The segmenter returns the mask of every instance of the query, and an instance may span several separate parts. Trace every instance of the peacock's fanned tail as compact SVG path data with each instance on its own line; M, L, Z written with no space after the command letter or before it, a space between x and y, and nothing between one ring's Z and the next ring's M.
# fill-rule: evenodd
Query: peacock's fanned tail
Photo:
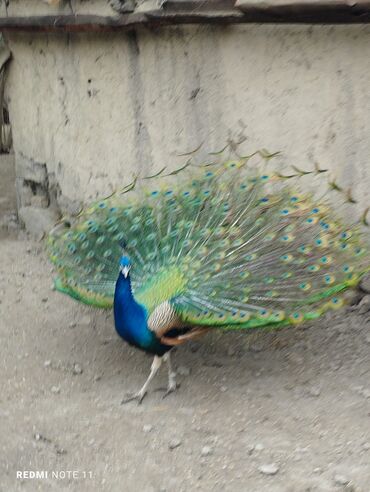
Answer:
M330 209L326 194L320 198L292 186L293 178L309 173L299 171L289 176L273 171L263 171L250 167L246 157L231 161L194 166L188 163L182 169L166 174L164 169L154 176L138 179L122 190L84 210L70 229L62 222L50 235L48 241L50 255L59 273L56 285L58 289L86 303L102 307L111 307L122 247L132 260L132 283L135 297L151 311L160 303L168 299L185 323L212 326L227 329L252 328L266 326L275 327L317 318L327 310L340 307L344 301L342 291L357 284L362 274L370 268L358 224L346 228ZM313 172L320 178L321 170Z

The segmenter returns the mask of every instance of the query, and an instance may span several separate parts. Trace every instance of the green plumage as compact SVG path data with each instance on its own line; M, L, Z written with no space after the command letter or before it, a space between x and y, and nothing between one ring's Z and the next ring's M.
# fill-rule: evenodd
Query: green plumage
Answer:
M274 172L259 172L249 167L245 158L220 164L187 167L164 176L164 169L157 176L135 180L131 185L83 211L71 229L61 223L50 235L48 242L50 254L59 274L56 284L58 289L83 302L101 307L111 307L122 245L133 264L131 275L134 296L150 313L162 302L168 300L186 324L212 326L227 329L252 328L267 326L275 327L317 318L327 310L343 305L342 291L357 284L362 273L369 269L357 226L345 228L331 211L325 198L318 200L310 192L302 193L287 185L289 179Z

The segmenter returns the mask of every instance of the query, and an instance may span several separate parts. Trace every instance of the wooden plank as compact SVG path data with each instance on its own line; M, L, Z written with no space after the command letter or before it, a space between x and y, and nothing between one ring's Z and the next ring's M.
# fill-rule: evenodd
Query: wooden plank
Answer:
M123 30L129 30L141 25L152 27L164 25L199 24L216 24L225 25L230 24L259 23L350 24L370 23L370 1L332 0L285 0L263 1L237 0L237 8L233 6L232 0L208 0L204 1L190 0L179 1L169 0L161 10L129 13L119 16L77 15L57 15L21 17L0 17L0 31L52 32L101 32Z

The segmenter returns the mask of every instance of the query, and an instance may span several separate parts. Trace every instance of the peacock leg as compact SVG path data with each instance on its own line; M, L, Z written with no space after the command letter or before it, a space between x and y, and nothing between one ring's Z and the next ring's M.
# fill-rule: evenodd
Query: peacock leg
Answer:
M163 396L163 398L164 398L177 389L176 378L176 373L173 369L171 361L170 352L168 352L163 356L163 360L167 362L168 372L168 385L167 390Z
M138 400L139 405L144 398L147 392L148 387L150 383L154 377L161 366L162 362L162 358L155 355L151 367L150 373L146 381L140 390L136 393L126 395L122 401L121 404L127 403L133 400Z

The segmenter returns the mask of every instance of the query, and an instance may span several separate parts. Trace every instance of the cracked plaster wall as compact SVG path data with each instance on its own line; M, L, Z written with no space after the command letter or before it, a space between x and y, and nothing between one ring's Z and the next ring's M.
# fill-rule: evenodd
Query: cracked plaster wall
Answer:
M370 26L266 26L246 25L229 27L192 26L184 28L164 28L153 31L143 30L128 34L42 35L11 34L7 37L14 57L9 69L6 92L10 110L18 179L25 179L25 161L45 170L46 178L40 184L53 188L47 202L69 212L77 211L80 203L105 195L129 182L139 167L145 172L157 171L166 165L173 168L185 162L175 153L193 149L204 140L208 150L220 149L229 137L236 139L244 135L247 139L242 147L247 153L259 148L283 151L284 161L307 169L316 162L333 170L341 183L352 186L361 208L369 205L370 169Z

